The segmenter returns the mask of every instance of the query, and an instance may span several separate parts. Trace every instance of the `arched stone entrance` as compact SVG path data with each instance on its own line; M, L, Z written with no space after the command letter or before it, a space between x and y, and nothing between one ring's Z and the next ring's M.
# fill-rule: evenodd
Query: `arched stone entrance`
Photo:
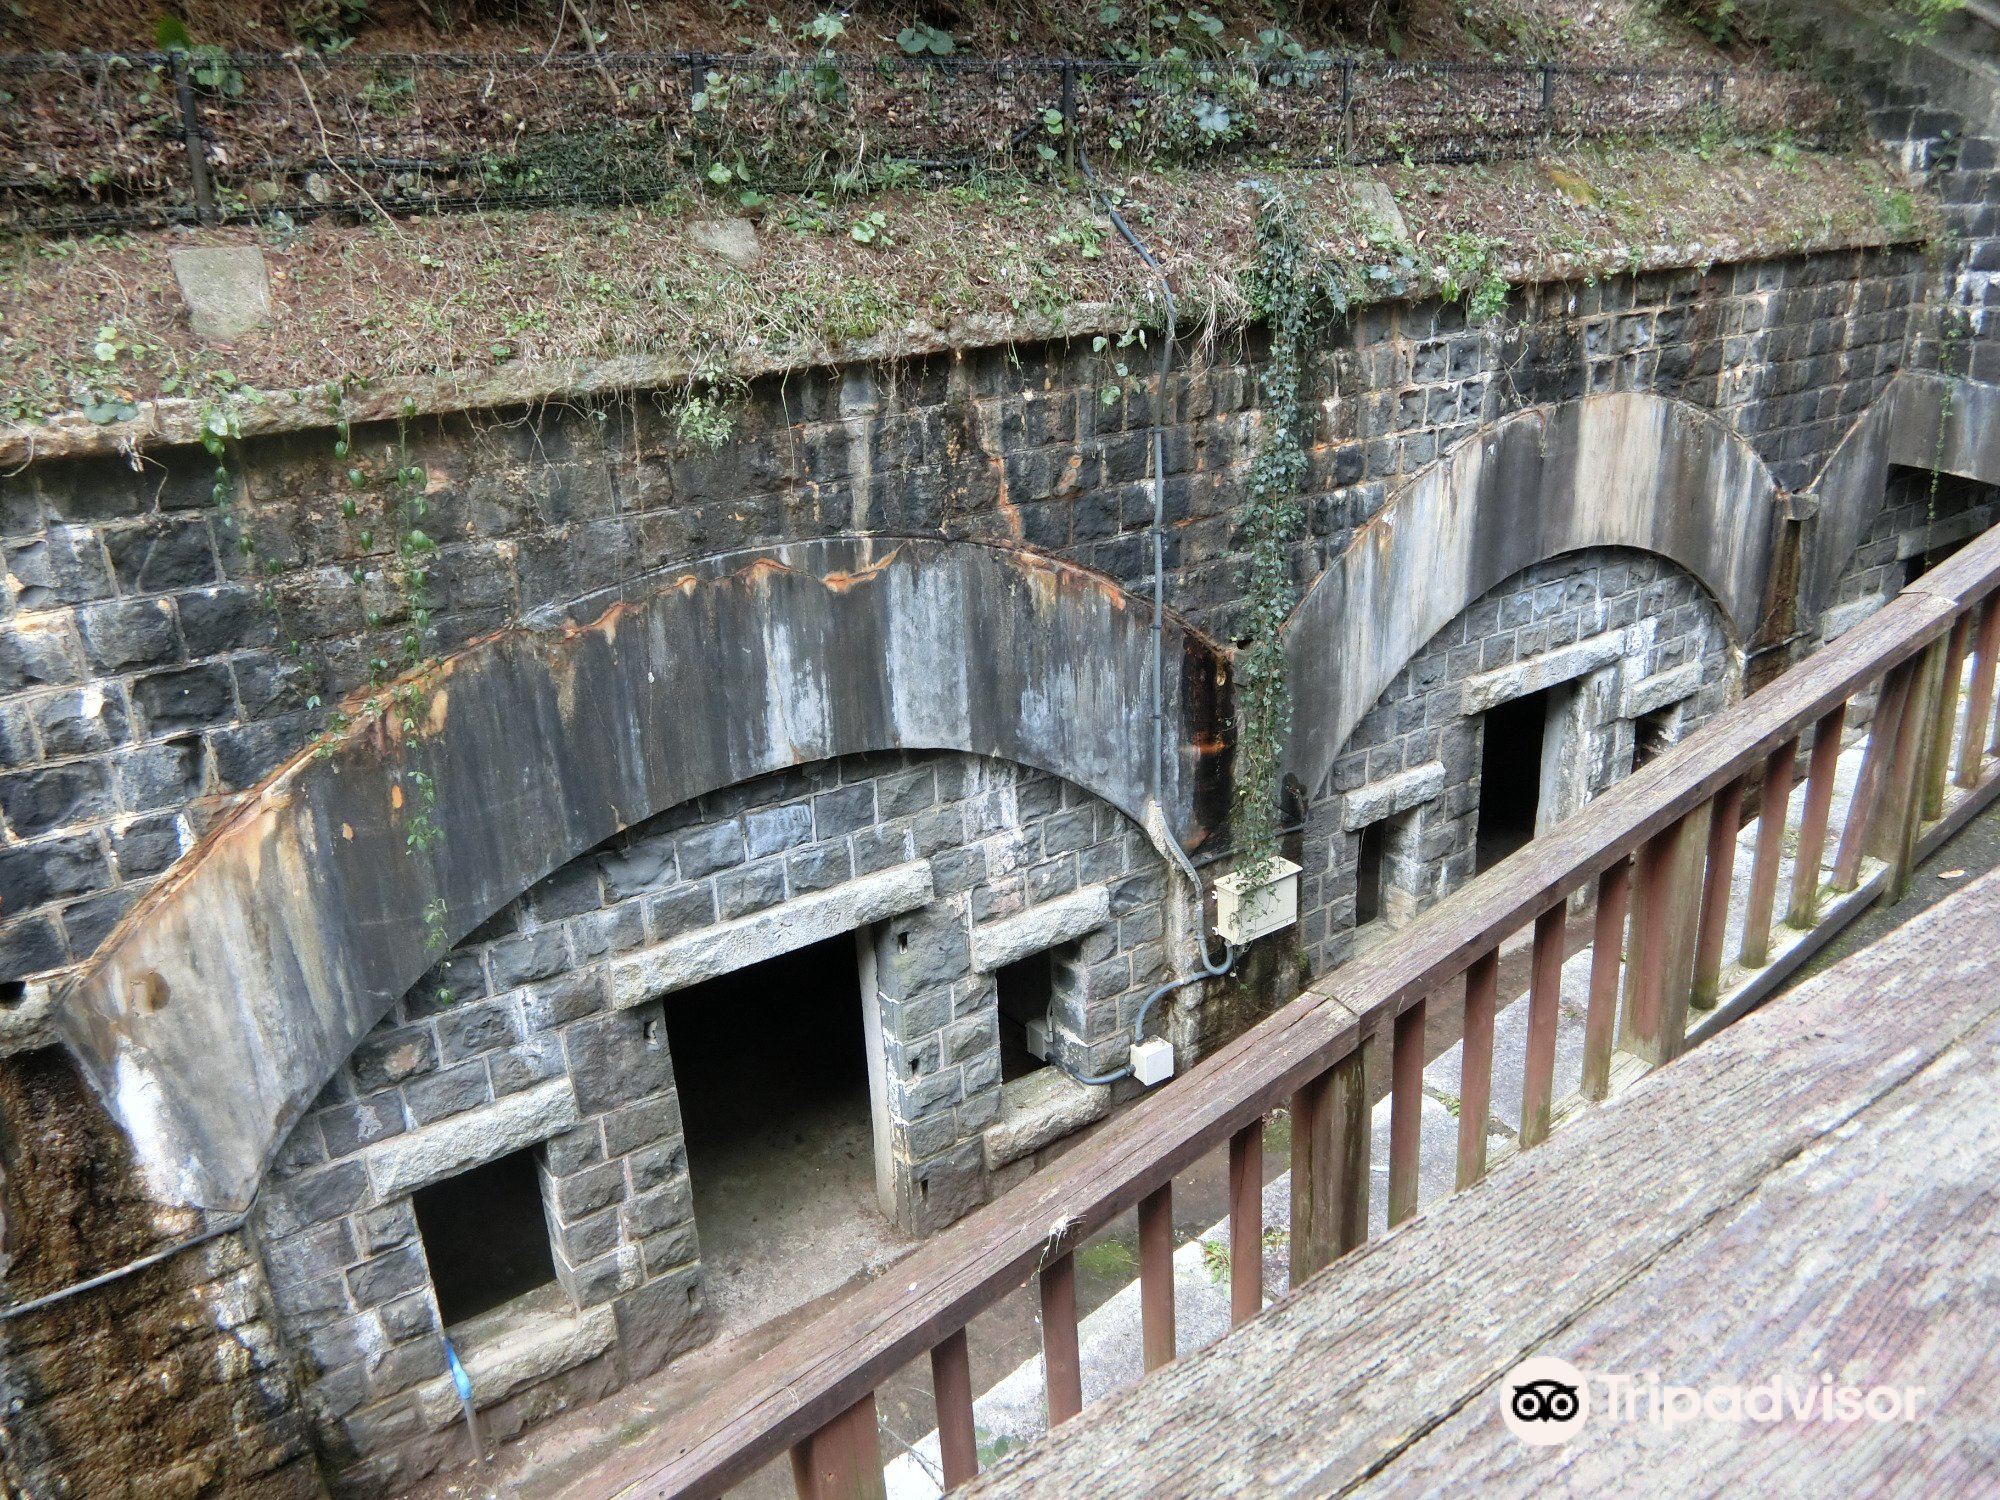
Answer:
M412 734L402 731L402 701L286 767L125 921L63 1000L64 1037L135 1146L141 1170L160 1201L225 1211L245 1206L283 1134L365 1034L452 942L558 865L658 811L787 765L888 749L954 749L1057 773L1140 821L1155 793L1168 830L1198 846L1221 815L1227 666L1213 647L1176 621L1162 621L1164 763L1154 768L1151 610L1100 577L1026 552L964 544L839 538L722 557L665 575L594 621L551 634L514 629L467 648L418 685ZM421 813L439 836L412 856L409 828Z
M1317 788L1359 721L1412 656L1450 621L1502 580L1544 560L1593 547L1626 547L1659 554L1694 576L1716 598L1740 643L1754 637L1769 596L1776 488L1754 449L1717 419L1684 403L1641 393L1621 393L1519 412L1465 440L1392 498L1310 589L1287 625L1287 648L1296 701L1289 767L1301 787Z

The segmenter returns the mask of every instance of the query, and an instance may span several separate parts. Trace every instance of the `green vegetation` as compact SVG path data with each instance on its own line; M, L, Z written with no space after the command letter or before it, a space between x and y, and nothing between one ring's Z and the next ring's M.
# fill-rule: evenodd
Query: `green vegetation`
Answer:
M1323 290L1333 291L1335 313L1346 308L1345 292L1315 276L1292 206L1279 192L1268 191L1257 221L1258 256L1250 276L1250 303L1270 334L1270 354L1260 376L1263 415L1239 517L1239 549L1247 564L1244 600L1237 630L1234 845L1239 857L1238 871L1253 885L1264 882L1278 854L1279 779L1291 720L1289 681L1282 640L1283 625L1294 600L1291 548L1301 517L1300 493L1308 470L1303 361L1310 320L1321 310Z
M1120 1283L1130 1280L1137 1272L1136 1251L1124 1241L1112 1238L1101 1238L1085 1244L1074 1252L1077 1267L1084 1275L1103 1281Z
M179 399L228 421L262 403L321 405L320 391L346 391L371 416L394 416L383 391L471 389L508 370L512 390L557 392L597 361L650 359L655 383L683 386L690 444L714 440L734 381L867 344L886 352L1013 337L1105 336L1112 400L1128 388L1132 347L1159 322L1150 274L1110 235L1095 201L1064 183L988 174L945 188L882 193L867 209L873 241L854 236L855 212L823 193L771 195L750 208L721 209L691 187L642 208L535 211L357 225L320 222L265 231L201 231L170 243L261 242L273 272L278 331L218 350L193 339L173 285L165 237L126 235L0 242L0 420L21 423L75 412L106 426L133 420L147 401ZM1574 150L1540 161L1339 171L1265 171L1256 181L1284 196L1326 298L1372 301L1430 289L1463 297L1475 317L1498 313L1509 283L1558 262L1564 277L1931 233L1934 207L1875 157L1795 153L1781 160L1765 142L1736 142L1700 153L1667 147ZM1263 192L1230 170L1129 173L1113 184L1124 212L1162 259L1192 326L1232 327L1250 320ZM690 245L688 228L722 211L743 216L755 259L733 262Z
M1656 13L1687 25L1714 45L1731 49L1794 39L1798 24L1785 12L1789 8L1762 0L1653 0ZM1933 35L1947 18L1964 7L1964 0L1882 0L1874 9L1896 32L1911 38Z
M1200 1244L1204 1271L1216 1285L1226 1284L1229 1278L1231 1261L1230 1253L1225 1243L1218 1240L1203 1239Z

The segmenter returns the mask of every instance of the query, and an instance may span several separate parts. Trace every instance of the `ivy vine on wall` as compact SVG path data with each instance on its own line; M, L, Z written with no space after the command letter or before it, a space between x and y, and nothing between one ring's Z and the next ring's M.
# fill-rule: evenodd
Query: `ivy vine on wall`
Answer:
M1269 358L1260 376L1263 416L1240 515L1239 542L1248 565L1235 668L1236 719L1234 841L1241 861L1237 869L1253 884L1266 880L1278 855L1279 784L1284 746L1291 722L1291 701L1281 633L1295 598L1290 550L1302 519L1301 493L1309 470L1307 417L1303 406L1305 346L1319 310L1344 311L1347 299L1337 280L1321 273L1307 247L1293 205L1277 190L1266 187L1257 222L1257 257L1246 287L1253 308L1269 330Z

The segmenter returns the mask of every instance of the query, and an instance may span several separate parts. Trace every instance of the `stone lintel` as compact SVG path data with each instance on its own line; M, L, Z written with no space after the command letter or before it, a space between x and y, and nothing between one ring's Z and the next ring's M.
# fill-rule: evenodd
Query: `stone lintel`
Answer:
M1111 1085L1084 1085L1052 1065L1003 1085L999 1118L982 1133L984 1160L988 1171L999 1169L1109 1114L1111 1103Z
M459 1350L460 1358L473 1387L475 1409L489 1408L516 1393L597 1358L611 1348L616 1330L614 1310L607 1304L587 1311L530 1312L515 1326ZM462 1409L452 1379L447 1374L424 1383L415 1393L420 1414L430 1430L437 1431L460 1419Z
M1984 505L1974 505L1956 515L1941 517L1930 522L1926 527L1901 533L1897 538L1896 561L1903 561L1972 536L1984 530L1990 518Z
M1680 666L1630 683L1624 689L1620 699L1618 717L1628 719L1654 712L1691 696L1700 689L1702 668L1700 661L1691 661Z
M636 951L610 966L611 1004L626 1008L923 906L933 899L934 887L929 860L916 860L805 895L747 916L715 924Z
M1431 761L1358 788L1346 794L1342 806L1342 828L1352 832L1408 810L1439 795L1444 787L1446 772L1442 762Z
M1075 939L1109 921L1109 888L1099 885L1084 888L1040 904L1012 916L976 926L972 934L972 967L987 973L1031 955Z
M1820 633L1823 641L1831 641L1882 608L1888 600L1878 595L1871 595L1823 611L1820 622Z
M365 1156L370 1184L378 1200L394 1199L476 1165L542 1141L577 1124L580 1116L571 1081L564 1076L378 1143Z
M1462 688L1462 712L1468 715L1482 713L1494 706L1581 677L1621 658L1628 649L1629 631L1623 628L1596 635L1504 667L1468 678Z

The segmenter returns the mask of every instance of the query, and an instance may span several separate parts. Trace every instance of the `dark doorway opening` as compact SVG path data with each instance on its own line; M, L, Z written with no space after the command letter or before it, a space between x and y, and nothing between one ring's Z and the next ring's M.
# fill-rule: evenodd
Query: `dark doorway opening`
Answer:
M761 1319L839 1284L865 1267L888 1232L875 1198L873 1135L856 937L847 933L668 995L664 1002L668 1042L683 1121L699 1246L708 1296L726 1327Z
M418 1190L411 1201L444 1326L450 1328L554 1281L555 1273L534 1152L530 1147Z
M1483 715L1480 795L1477 828L1476 869L1482 872L1533 840L1540 808L1544 747L1553 690L1545 690L1495 705Z
M1364 926L1380 919L1383 915L1384 869L1387 852L1387 820L1368 825L1361 830L1356 881L1356 926Z
M1903 566L1903 588L1909 587L1964 547L1973 539L1972 534L1928 548L1905 559Z
M1992 502L1999 491L1993 486L1959 476L1902 466L1890 467L1885 504L1890 507L1916 505L1922 507L1926 531L1950 523L1978 507ZM1901 565L1902 587L1908 587L1961 549L1979 533L1975 527L1930 546L1904 559Z
M1048 1014L1053 988L1053 953L1047 951L1022 958L995 971L999 1019L1002 1082L1011 1082L1047 1065L1047 1060L1030 1050L1029 1027L1039 1025L1045 1038Z

